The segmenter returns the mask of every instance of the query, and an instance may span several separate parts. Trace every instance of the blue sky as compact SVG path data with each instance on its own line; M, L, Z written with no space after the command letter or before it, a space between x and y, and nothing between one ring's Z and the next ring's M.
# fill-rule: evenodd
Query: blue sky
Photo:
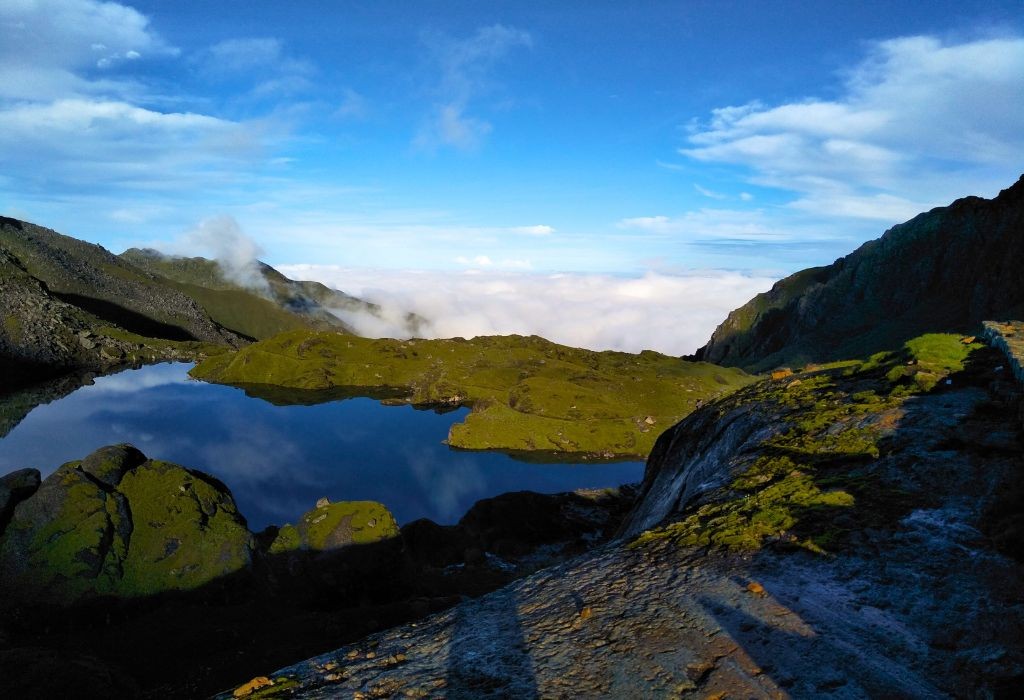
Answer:
M197 244L196 228L232 219L272 264L333 266L343 269L462 271L529 274L685 275L694 270L735 270L761 280L832 260L917 212L968 194L992 196L1024 172L1024 15L1018 2L339 2L170 2L102 3L89 0L4 0L0 13L0 211L120 250L140 243L181 250Z

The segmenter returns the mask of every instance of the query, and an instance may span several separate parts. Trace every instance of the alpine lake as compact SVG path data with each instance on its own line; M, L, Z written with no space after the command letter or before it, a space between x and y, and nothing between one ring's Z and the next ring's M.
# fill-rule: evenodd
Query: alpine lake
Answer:
M637 461L571 463L545 463L543 454L524 461L500 452L452 450L444 442L451 425L464 419L469 408L438 412L405 405L385 405L371 398L352 398L311 405L277 405L247 395L241 389L195 381L188 376L190 363L163 363L103 376L58 400L36 407L0 441L0 475L24 467L39 468L44 478L66 462L82 458L103 445L131 442L149 457L209 473L229 486L252 531L296 521L323 496L333 501L375 500L388 507L401 525L425 517L441 524L454 524L476 501L510 491L563 492L584 488L612 487L641 480L644 463Z

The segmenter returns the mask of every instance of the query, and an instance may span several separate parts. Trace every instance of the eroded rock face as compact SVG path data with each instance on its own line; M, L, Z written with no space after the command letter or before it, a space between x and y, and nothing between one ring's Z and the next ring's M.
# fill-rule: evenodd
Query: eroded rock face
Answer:
M173 464L150 460L129 444L102 448L80 461L68 462L44 480L35 493L17 505L0 542L0 567L5 572L0 584L12 598L65 604L104 594L129 597L196 588L249 566L254 542L226 487L209 477Z

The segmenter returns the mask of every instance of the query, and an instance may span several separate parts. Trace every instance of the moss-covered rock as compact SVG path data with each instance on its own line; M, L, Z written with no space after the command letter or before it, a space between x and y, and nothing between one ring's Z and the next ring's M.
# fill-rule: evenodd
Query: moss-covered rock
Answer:
M390 511L380 503L371 501L353 501L330 503L323 499L315 508L304 514L297 525L283 525L268 550L273 555L299 550L328 551L354 544L368 544L397 536L399 532L397 523Z
M863 527L890 525L908 512L909 505L926 503L926 498L909 499L898 470L884 471L882 458L898 429L907 430L908 400L948 387L958 387L971 355L982 350L983 345L958 335L926 334L907 341L899 351L878 353L863 361L851 361L762 382L737 393L666 432L648 463L641 506L633 513L630 534L636 534L675 511L683 515L678 521L639 534L636 546L666 539L685 546L711 545L736 550L755 550L770 542L824 553L842 546L853 524Z
M66 603L98 595L139 596L171 590L193 589L249 566L253 540L227 488L211 478L176 465L150 460L129 444L102 448L83 460L66 463L41 483L37 491L17 506L0 543L0 567L5 572L0 586L16 598Z

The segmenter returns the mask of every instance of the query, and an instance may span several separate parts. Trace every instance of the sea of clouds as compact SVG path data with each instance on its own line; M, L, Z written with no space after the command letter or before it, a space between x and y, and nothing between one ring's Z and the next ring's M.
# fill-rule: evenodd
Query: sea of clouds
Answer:
M725 271L697 271L680 274L649 273L629 278L604 274L563 273L555 274L469 270L445 272L351 268L334 265L297 264L276 266L291 279L314 280L382 306L381 317L341 310L335 312L360 334L369 337L407 337L404 314L411 311L427 319L417 335L430 338L507 334L537 335L562 344L593 349L636 352L649 349L672 355L690 354L706 343L713 330L731 311L772 286L775 278Z

